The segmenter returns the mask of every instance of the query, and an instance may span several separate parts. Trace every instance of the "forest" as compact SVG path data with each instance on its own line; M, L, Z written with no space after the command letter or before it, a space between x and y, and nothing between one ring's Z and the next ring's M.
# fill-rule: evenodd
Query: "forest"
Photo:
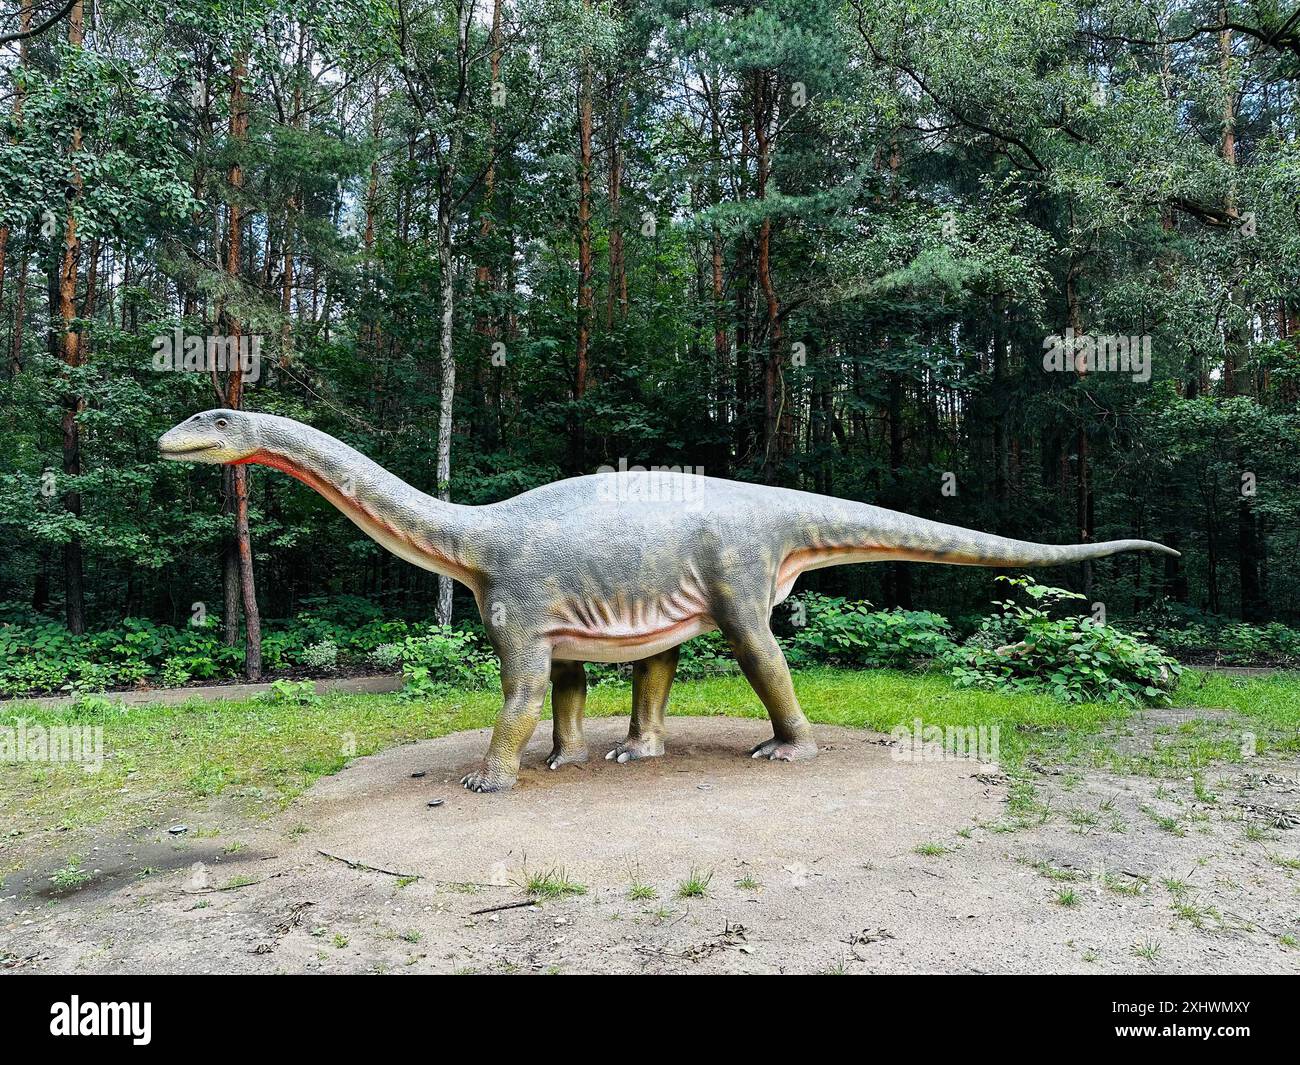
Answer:
M295 417L346 441L413 485L461 504L482 504L601 467L663 466L826 493L1017 538L1060 543L1142 536L1178 548L1181 559L1132 554L1049 572L1051 583L1081 594L1080 610L1198 625L1300 624L1300 9L1279 0L246 0L6 0L0 19L0 626L61 640L209 624L255 678L279 620L363 600L376 617L461 621L477 614L466 591L387 554L309 489L272 470L163 463L158 435L198 410L238 408ZM889 563L810 574L807 591L958 618L980 612L997 593L990 570Z

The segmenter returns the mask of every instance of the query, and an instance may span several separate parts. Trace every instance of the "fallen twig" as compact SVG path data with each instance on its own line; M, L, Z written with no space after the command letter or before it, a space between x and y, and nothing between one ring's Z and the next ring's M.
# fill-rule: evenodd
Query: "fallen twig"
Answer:
M470 912L469 916L475 916L500 911L531 906L536 905L535 900L531 899L518 901L496 905Z
M423 878L417 874L405 873L371 865L360 861L354 860L323 850L318 850L319 854L332 860L338 861L354 869L376 872L402 879L419 880Z

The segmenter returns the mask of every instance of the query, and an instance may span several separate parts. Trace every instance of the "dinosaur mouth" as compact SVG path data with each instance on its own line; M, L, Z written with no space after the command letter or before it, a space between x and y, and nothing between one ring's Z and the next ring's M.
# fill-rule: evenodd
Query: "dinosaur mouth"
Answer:
M182 459L217 448L219 445L212 443L183 448L167 447L160 447L160 452L164 457L172 459Z

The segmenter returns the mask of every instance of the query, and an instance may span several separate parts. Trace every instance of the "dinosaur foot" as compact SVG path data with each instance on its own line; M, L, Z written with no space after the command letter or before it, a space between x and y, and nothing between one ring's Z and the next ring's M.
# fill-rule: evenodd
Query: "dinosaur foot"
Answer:
M751 758L763 758L782 761L800 761L815 758L818 752L817 744L810 738L799 741L783 741L775 737L758 745L749 752Z
M621 763L647 758L663 756L665 747L662 736L652 734L629 739L618 745L605 755L606 760L614 760Z
M554 770L565 764L583 764L589 760L589 755L586 747L574 748L557 747L546 757L546 763L549 769Z
M498 792L508 790L514 785L516 778L488 768L484 766L465 775L460 781L468 790L476 792Z

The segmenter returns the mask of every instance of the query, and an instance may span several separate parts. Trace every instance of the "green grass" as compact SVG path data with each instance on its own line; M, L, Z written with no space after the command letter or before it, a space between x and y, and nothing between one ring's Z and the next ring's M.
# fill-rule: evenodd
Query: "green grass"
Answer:
M1040 861L1034 865L1035 870L1041 875L1049 879L1057 881L1079 881L1087 878L1084 873L1077 871L1060 868L1049 861Z
M587 890L586 886L570 879L563 868L554 868L543 872L527 874L523 889L530 897L540 899L557 899L585 894Z
M0 809L4 809L12 839L32 838L30 848L14 845L10 859L40 850L38 834L105 824L119 828L145 819L159 806L198 807L215 796L245 802L249 812L262 817L284 807L319 778L341 770L353 750L358 757L398 744L491 725L499 706L499 695L491 691L454 692L431 701L407 700L391 695L327 695L308 705L264 699L125 707L99 702L76 711L77 723L103 725L106 756L102 773L88 774L74 766L0 763ZM928 725L1000 726L1000 762L1012 774L1027 756L1065 759L1074 751L1086 751L1100 730L1121 724L1130 712L1121 707L1095 704L1067 705L1045 696L955 689L944 674L818 669L797 673L794 683L803 707L812 721L887 732L922 713ZM1227 677L1187 672L1175 703L1229 710L1259 734L1261 747L1300 748L1300 673L1264 679ZM742 677L728 675L676 684L670 711L675 715L765 717L764 710ZM594 686L588 700L588 716L627 714L631 700L628 684ZM31 724L54 725L73 720L66 710L40 710L20 704L0 710L0 725L12 725L21 716ZM1240 733L1230 730L1213 742L1198 742L1195 761L1240 760ZM1047 816L1027 795L1018 816Z
M1146 940L1130 946L1130 953L1135 957L1151 962L1158 960L1162 949L1160 944L1153 940Z
M49 878L56 889L63 890L69 890L79 887L92 880L92 875L81 868L81 859L76 856L70 856L65 866L55 871Z
M680 898L703 898L708 896L713 874L712 870L704 870L692 868L685 879L679 883L676 895Z

